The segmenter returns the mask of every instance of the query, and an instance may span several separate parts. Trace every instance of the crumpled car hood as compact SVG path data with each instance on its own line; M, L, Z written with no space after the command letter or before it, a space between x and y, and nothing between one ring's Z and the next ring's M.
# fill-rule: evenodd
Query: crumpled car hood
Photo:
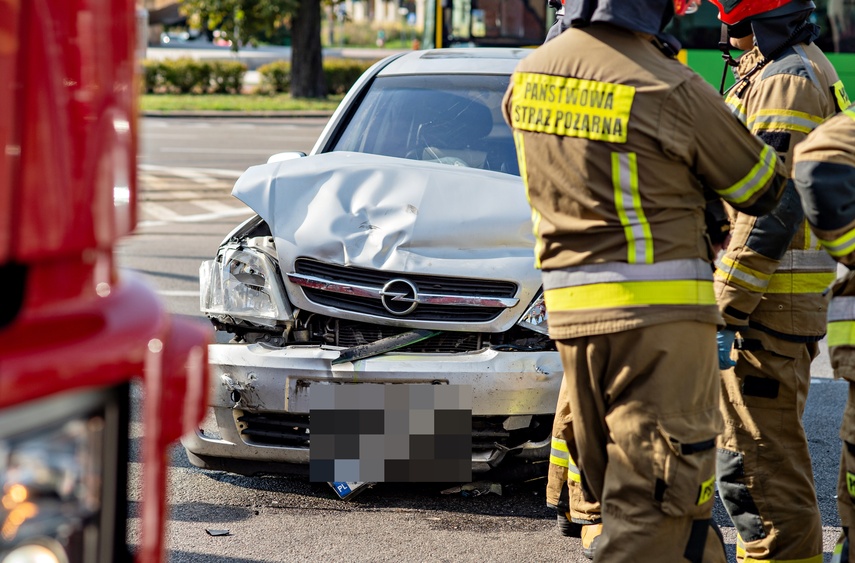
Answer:
M441 164L350 152L334 152L250 167L237 181L232 194L261 216L271 228L283 274L294 271L294 259L305 256L325 262L380 270L515 281L523 288L519 296L524 308L540 287L540 272L534 268L531 215L521 178L507 174Z

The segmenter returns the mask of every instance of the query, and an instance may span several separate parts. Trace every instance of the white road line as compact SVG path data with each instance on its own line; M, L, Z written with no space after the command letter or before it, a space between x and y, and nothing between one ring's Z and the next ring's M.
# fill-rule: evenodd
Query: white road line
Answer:
M172 223L186 223L210 221L229 217L253 214L252 210L248 208L235 208L227 212L212 213L183 216L168 220L153 220L141 221L137 223L137 228L144 228L162 226Z
M212 200L200 200L196 201L193 201L193 204L206 210L212 213L225 213L230 212L237 208L233 205L230 205L220 201Z
M163 146L158 149L159 152L174 153L210 154L236 154L255 155L257 154L268 155L272 154L278 151L267 149L248 149L226 148L183 147L169 147Z
M158 220L167 222L172 221L176 221L182 218L182 215L163 205L152 202L140 202L140 211L144 213L148 216L153 216Z
M194 297L198 298L200 294L200 290L158 290L157 294L167 297Z
M234 178L238 178L243 174L243 170L237 170L209 168L177 167L149 164L139 164L138 169L142 171L153 172L167 172L173 174L199 173L218 176L222 176Z

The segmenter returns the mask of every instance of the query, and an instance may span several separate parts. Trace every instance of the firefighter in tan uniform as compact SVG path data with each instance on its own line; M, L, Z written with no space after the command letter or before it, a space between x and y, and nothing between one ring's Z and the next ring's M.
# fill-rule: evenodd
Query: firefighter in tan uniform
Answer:
M737 560L822 562L822 526L802 417L810 384L810 366L825 333L828 298L822 294L835 277L836 265L810 234L794 187L789 185L777 210L761 218L735 213L731 242L716 266L714 291L727 326L719 334L722 375L722 412L726 426L718 442L717 477L719 494L738 532ZM745 51L735 63L736 83L729 91L725 102L749 129L774 148L790 171L794 147L823 120L845 107L846 95L832 65L813 42L819 29L808 20L815 6L811 0L711 0L719 7L720 17L732 45Z
M849 393L840 433L843 444L838 485L838 509L844 532L834 551L832 562L855 562L855 552L848 538L849 529L855 522L855 205L855 106L851 106L841 114L820 125L795 149L794 176L796 188L801 196L807 220L822 245L829 254L849 269L849 273L832 286L832 298L828 316L828 344L835 377L849 381Z
M685 10L685 4L671 0L575 0L564 7L572 27L518 63L504 102L505 118L514 130L521 172L533 210L537 264L542 270L551 337L556 340L565 370L565 394L575 434L567 449L578 467L582 492L602 505L603 532L593 560L617 563L725 561L722 540L710 529L714 494L715 439L721 428L716 330L722 323L713 292L712 247L705 233L705 200L718 196L747 213L762 214L774 209L786 183L785 171L774 150L749 133L702 78L674 58L677 51L660 32L672 15Z
M569 452L568 443L573 443L572 415L569 410L569 403L565 396L566 388L562 380L553 426L547 478L546 497L547 506L556 511L559 532L564 536L580 538L583 555L592 560L602 530L600 507L598 503L586 500L581 490L579 472ZM550 27L545 40L547 42L561 34L569 26L564 21L564 0L548 0L548 5L556 10L557 21Z

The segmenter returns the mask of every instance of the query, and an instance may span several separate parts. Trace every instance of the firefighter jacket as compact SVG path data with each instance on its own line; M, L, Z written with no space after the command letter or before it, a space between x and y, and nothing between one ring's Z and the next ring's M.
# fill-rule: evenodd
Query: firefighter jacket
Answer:
M827 299L822 293L835 277L835 265L810 233L794 187L789 185L780 204L769 216L755 217L736 212L732 228L732 237L726 252L716 264L715 287L720 308L727 324L732 328L749 327L791 342L817 341L825 335ZM747 52L738 60L737 75L747 78L732 88L726 99L727 104L748 128L776 150L790 171L794 147L821 122L847 105L846 94L834 69L818 47L812 44L796 44L756 72L750 73L764 58L757 47Z
M764 214L774 207L785 185L785 171L774 150L749 133L728 110L717 93L696 73L659 50L652 37L609 24L595 23L587 27L569 29L520 61L504 98L503 111L514 132L521 172L533 211L536 264L542 269L551 338L560 339L627 330L659 323L687 320L721 324L714 298L710 246L705 233L705 189L748 213Z
M855 105L829 120L818 128L797 147L795 152L794 175L795 185L801 197L806 217L824 249L835 259L849 268L848 274L833 285L831 292L833 296L828 315L828 341L832 365L837 376L855 382L855 311L855 194Z

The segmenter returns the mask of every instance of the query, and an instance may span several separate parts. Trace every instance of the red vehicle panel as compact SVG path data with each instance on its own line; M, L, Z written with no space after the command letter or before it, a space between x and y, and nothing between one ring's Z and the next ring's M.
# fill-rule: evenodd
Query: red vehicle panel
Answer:
M192 323L173 319L150 288L117 270L113 249L119 238L131 232L136 220L137 80L135 3L131 0L0 0L0 143L6 150L0 161L0 271L6 287L0 308L0 421L7 412L22 413L48 399L95 389L109 389L141 376L145 394L144 406L142 543L136 559L145 563L163 561L167 446L199 422L206 402L204 381L208 331ZM0 506L0 556L27 539L21 536L25 527L2 528L11 513ZM0 496L12 494L23 507L22 485L13 481L0 458ZM27 429L21 436L37 433L39 423L23 414L13 420ZM4 435L0 428L0 445L25 443L20 435ZM118 459L118 468L103 470L126 472L127 459Z

